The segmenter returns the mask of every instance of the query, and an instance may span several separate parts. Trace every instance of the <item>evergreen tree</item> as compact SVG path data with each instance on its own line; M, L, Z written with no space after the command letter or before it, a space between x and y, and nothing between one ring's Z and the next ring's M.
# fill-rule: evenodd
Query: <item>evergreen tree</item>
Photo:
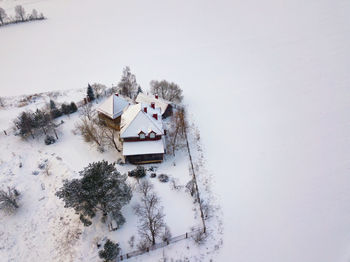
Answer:
M97 162L91 163L79 173L82 177L81 179L65 180L63 186L56 194L61 199L65 202L65 207L73 208L80 216L80 220L87 226L91 225L91 218L93 218L98 210L102 211L104 219L108 215L117 222L119 226L126 221L121 213L121 208L129 202L132 196L131 188L129 186L126 182L127 177L119 173L113 164L111 164L106 161Z
M92 101L96 98L95 97L94 92L90 84L88 84L87 92L87 96L91 102Z
M70 107L70 112L73 113L77 111L78 109L75 103L73 102L71 102Z
M119 244L117 243L112 242L111 240L107 239L106 244L105 242L104 249L100 251L99 252L99 257L105 261L106 262L114 261L116 259L120 252Z
M62 104L61 107L61 112L66 115L70 114L71 110L69 105L65 104Z
M50 121L50 115L38 109L37 109L35 113L34 112L33 127L36 128L41 128L46 135L46 128L48 125Z
M29 133L34 139L33 128L35 127L33 114L30 112L22 112L20 116L15 120L15 124L17 127L19 131L19 133L22 137L26 137Z
M55 102L52 100L50 100L50 110L58 109L57 108Z

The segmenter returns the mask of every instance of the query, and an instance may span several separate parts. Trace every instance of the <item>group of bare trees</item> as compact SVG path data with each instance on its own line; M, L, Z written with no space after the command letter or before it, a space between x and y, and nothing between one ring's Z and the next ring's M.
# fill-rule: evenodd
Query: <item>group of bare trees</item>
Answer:
M182 102L183 97L182 92L183 92L181 88L175 83L166 81L167 80L158 81L153 79L150 83L151 89L151 93L156 95L156 94L160 96L162 98L171 102L179 103Z
M0 26L16 23L37 20L41 20L45 19L43 12L39 14L37 10L33 9L31 13L27 15L26 11L22 5L16 5L14 9L15 13L15 17L9 16L8 16L5 10L6 9L4 9L0 7Z

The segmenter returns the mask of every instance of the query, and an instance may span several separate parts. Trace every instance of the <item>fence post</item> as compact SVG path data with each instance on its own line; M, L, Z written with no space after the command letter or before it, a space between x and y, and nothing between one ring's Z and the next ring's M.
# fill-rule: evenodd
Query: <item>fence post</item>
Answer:
M186 240L188 237L188 233L186 231Z

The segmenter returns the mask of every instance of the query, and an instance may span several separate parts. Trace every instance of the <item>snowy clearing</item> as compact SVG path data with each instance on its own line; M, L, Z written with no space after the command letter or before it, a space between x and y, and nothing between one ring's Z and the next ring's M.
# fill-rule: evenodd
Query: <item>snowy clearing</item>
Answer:
M350 157L350 95L348 70L350 65L349 1L314 0L220 1L186 1L166 2L158 0L150 1L78 0L74 1L60 0L31 1L27 0L1 0L0 4L8 10L21 1L27 9L37 8L47 16L49 20L0 28L0 58L1 96L8 96L55 90L63 90L85 87L88 82L100 82L109 86L118 81L123 66L130 65L142 87L147 87L151 79L167 79L177 82L182 88L190 110L201 132L204 152L215 193L223 208L224 218L224 246L215 261L232 260L246 262L267 261L344 262L350 259L350 185L349 181ZM76 170L86 164L87 155L91 154L88 147L79 158L82 166L67 165ZM6 152L9 145L2 144L1 153ZM0 125L9 120L1 116ZM13 240L8 239L7 246L13 245ZM9 159L11 152L7 152L5 159ZM4 114L12 114L12 109Z

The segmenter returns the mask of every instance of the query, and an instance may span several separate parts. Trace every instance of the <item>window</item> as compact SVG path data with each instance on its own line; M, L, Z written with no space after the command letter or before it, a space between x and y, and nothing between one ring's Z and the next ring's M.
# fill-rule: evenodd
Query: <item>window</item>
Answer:
M152 139L155 139L156 136L154 132L150 132L149 136L151 140Z
M139 132L139 138L141 139L145 139L145 135L142 131L140 134Z

